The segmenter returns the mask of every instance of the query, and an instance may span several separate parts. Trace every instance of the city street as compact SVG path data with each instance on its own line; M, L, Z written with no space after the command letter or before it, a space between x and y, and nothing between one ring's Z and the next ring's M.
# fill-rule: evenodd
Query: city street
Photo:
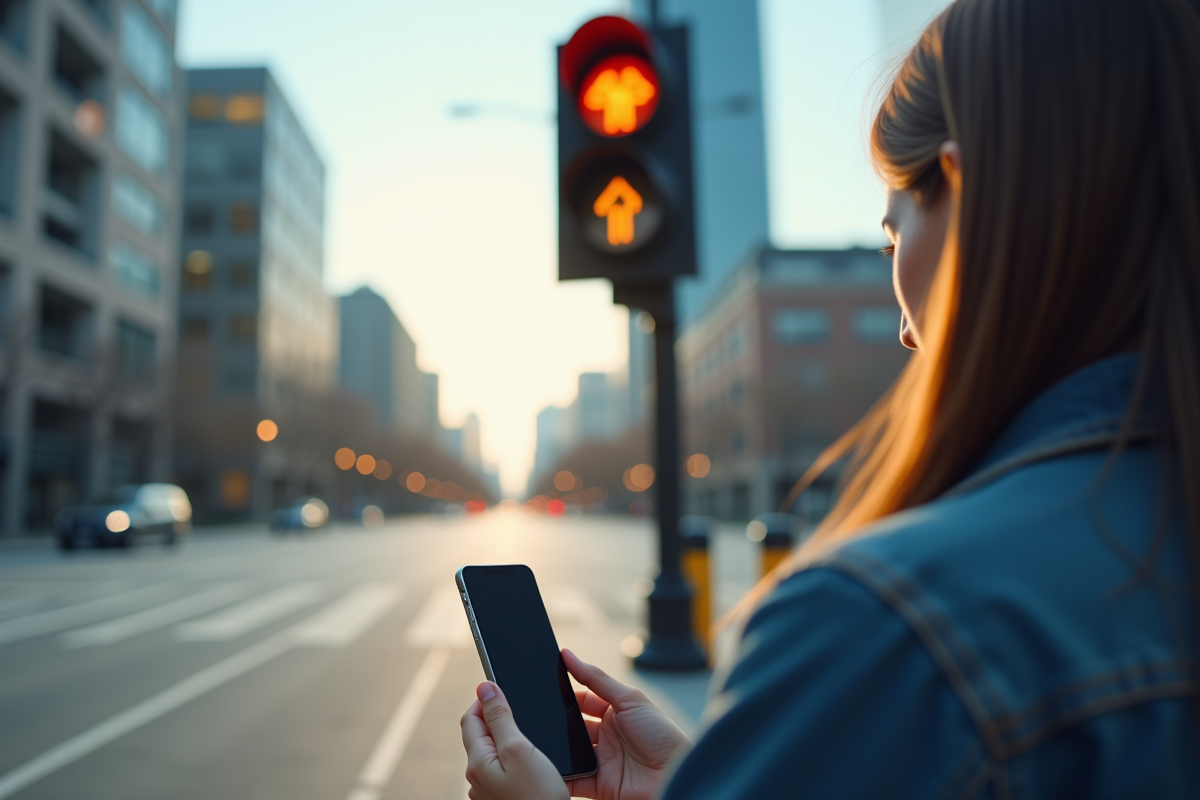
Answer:
M408 517L373 529L343 526L299 538L271 537L263 527L200 531L176 551L147 543L132 552L101 549L63 556L45 546L0 550L0 799L285 798L289 800L460 799L466 795L458 720L482 674L453 584L453 571L463 563L528 563L538 577L560 644L646 687L686 728L695 722L708 676L632 676L621 641L643 624L645 576L653 574L654 530L648 521L595 517L549 519L514 510L451 518ZM754 553L745 538L732 531L714 538L719 562L718 607L727 607L753 580Z

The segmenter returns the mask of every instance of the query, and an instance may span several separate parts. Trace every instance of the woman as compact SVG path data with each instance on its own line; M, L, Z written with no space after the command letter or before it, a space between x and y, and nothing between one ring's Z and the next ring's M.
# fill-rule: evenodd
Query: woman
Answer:
M599 774L567 787L517 730L496 687L483 683L462 724L472 798L672 798L1111 798L1200 797L1200 720L1197 713L1197 576L1200 569L1200 4L1194 0L958 0L931 25L903 65L874 122L872 155L890 190L884 228L892 244L896 293L905 316L900 338L917 352L892 391L829 458L854 445L853 474L817 535L755 595L736 662L707 709L703 733L693 746L641 696L566 654L570 671L591 690L581 696L601 763Z

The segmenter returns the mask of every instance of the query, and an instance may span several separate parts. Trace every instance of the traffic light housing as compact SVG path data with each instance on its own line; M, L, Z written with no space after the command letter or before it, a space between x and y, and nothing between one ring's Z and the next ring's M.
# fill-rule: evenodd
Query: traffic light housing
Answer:
M622 17L606 16L586 22L558 52L559 280L608 278L617 288L656 284L696 272L695 222L687 31L684 27L645 29Z

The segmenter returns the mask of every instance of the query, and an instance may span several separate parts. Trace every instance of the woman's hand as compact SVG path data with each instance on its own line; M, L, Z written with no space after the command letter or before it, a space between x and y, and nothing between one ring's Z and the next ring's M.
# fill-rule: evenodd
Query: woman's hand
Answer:
M613 800L648 800L656 795L674 755L691 743L674 722L648 700L642 692L613 679L597 667L581 661L568 650L563 650L563 658L571 675L588 689L575 691L597 757L598 769L595 775L564 782L554 765L518 729L506 699L495 683L483 682L477 689L477 699L461 719L462 736L468 757L467 775L471 800L567 800L568 796Z
M599 768L595 775L568 781L571 795L600 800L646 800L655 796L666 777L666 769L678 752L691 744L682 730L640 691L617 681L598 668L582 661L564 648L563 657L570 674L588 689L575 692L595 749Z
M519 731L506 698L495 683L483 682L476 689L477 698L461 719L462 738L468 757L466 776L471 786L467 796L472 800L569 800L569 792L556 766Z

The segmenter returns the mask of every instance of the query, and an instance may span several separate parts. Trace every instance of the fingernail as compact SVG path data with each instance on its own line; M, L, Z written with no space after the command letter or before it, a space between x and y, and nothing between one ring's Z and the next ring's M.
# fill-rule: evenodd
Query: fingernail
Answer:
M486 682L486 681L479 684L477 688L477 696L481 702L488 702L496 696L496 691L491 682Z

